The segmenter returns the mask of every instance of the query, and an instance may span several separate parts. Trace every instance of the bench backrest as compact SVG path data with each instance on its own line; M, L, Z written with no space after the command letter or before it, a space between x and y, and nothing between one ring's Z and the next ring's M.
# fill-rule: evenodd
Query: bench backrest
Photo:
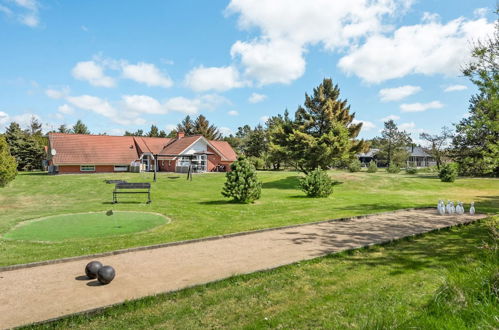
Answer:
M117 183L115 187L117 189L150 189L151 185L150 183L128 183L125 182L121 183Z

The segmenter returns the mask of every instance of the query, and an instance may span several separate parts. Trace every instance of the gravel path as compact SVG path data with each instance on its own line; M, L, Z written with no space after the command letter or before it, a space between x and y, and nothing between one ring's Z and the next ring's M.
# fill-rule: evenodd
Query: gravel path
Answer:
M99 285L96 280L87 280L84 274L84 266L94 258L0 272L0 327L9 328L115 304L128 300L180 289L191 286L218 280L232 276L272 268L345 250L383 242L454 225L472 222L486 215L437 215L435 209L400 211L351 219L346 221L332 221L216 239L132 252L97 258L104 264L112 265L118 274L110 285Z

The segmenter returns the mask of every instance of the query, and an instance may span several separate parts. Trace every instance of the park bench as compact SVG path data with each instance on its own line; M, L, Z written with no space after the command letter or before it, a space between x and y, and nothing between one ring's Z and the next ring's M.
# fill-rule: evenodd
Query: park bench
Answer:
M148 199L147 203L151 203L150 192L151 183L132 183L122 182L120 183L116 183L115 188L113 192L113 203L118 203L117 196L119 194L138 194L142 193L148 195Z

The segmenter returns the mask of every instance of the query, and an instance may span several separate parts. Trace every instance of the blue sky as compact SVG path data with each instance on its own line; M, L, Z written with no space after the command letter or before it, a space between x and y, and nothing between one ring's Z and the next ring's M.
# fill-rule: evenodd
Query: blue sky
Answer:
M13 120L25 125L33 114L43 122L45 130L56 129L61 123L71 125L81 118L94 133L122 134L125 130L148 129L152 123L167 131L188 114L195 116L201 113L228 134L244 124L255 125L287 109L292 112L324 77L331 77L340 87L343 98L347 98L357 119L365 123L360 136L368 138L378 135L385 118L392 118L416 139L421 131L437 132L442 126L457 122L467 113L469 97L477 91L459 72L460 66L468 60L470 43L489 34L493 30L495 1L491 0L350 0L264 1L244 0L222 1L91 1L0 0L0 38L2 45L0 56L0 131Z

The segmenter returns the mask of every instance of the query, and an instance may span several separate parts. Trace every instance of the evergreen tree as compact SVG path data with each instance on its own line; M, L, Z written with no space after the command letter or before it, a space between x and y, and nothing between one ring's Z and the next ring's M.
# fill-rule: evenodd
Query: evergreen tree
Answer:
M456 133L452 142L452 155L459 167L460 175L495 176L499 176L499 48L499 19L496 23L494 36L485 42L478 42L475 46L472 53L472 61L463 69L463 73L478 87L479 93L471 98L469 108L470 112L468 117L461 120L456 126ZM499 14L499 9L495 12Z
M304 106L297 109L294 120L284 124L273 140L274 144L286 149L298 169L305 173L317 168L327 169L336 161L350 159L356 154L366 149L369 145L363 140L356 140L362 126L361 123L353 124L355 113L350 114L350 107L346 100L339 99L340 93L338 86L333 84L331 79L324 79L322 83L313 90L313 96L305 95Z
M247 159L240 157L238 160L231 164L231 171L226 173L226 180L222 192L223 197L232 198L235 202L247 203L251 203L260 198L262 183L258 181L256 171L254 167Z
M17 165L15 157L10 154L9 147L5 138L0 135L0 187L6 186L9 182L13 180L17 174Z
M147 134L148 137L159 137L159 131L157 126L153 125L152 124L150 130Z
M73 127L72 129L72 133L77 134L90 134L90 131L89 131L87 126L80 120L77 120L77 121Z
M282 164L290 162L291 158L290 153L286 147L286 139L287 135L285 131L285 127L291 127L291 123L289 118L289 114L287 110L285 110L284 116L280 115L275 116L270 118L266 123L266 127L268 146L268 161L272 166L274 170L279 170Z
M42 136L42 123L37 119L33 116L32 116L30 121L29 130L29 134L33 136L34 135Z
M187 115L182 122L177 125L177 132L184 132L186 136L191 136L197 133L194 132L194 124L190 116L188 115Z
M254 129L250 131L246 138L244 142L245 143L244 148L244 154L248 157L254 157L261 158L267 153L268 149L267 136L266 132L262 126L258 124Z
M203 135L206 139L211 140L217 140L221 138L221 134L216 126L210 124L206 117L202 115L199 115L194 122L193 134L198 134Z
M41 163L45 156L44 152L43 137L30 135L28 131L22 131L18 123L12 122L6 130L5 137L10 150L10 154L15 157L17 164L19 170L26 170L41 169Z
M158 136L162 138L168 137L167 136L167 135L165 131L164 130L160 130L159 134Z
M71 129L67 128L68 127L64 124L60 125L57 131L57 132L62 133L71 133Z
M168 138L173 138L173 139L177 137L178 131L176 129L172 129L166 136Z
M412 141L409 134L404 131L400 131L393 120L390 120L384 123L384 128L381 133L382 137L378 139L377 144L380 150L377 154L377 158L385 162L389 167L392 165L400 166L404 164L409 155L407 148Z

